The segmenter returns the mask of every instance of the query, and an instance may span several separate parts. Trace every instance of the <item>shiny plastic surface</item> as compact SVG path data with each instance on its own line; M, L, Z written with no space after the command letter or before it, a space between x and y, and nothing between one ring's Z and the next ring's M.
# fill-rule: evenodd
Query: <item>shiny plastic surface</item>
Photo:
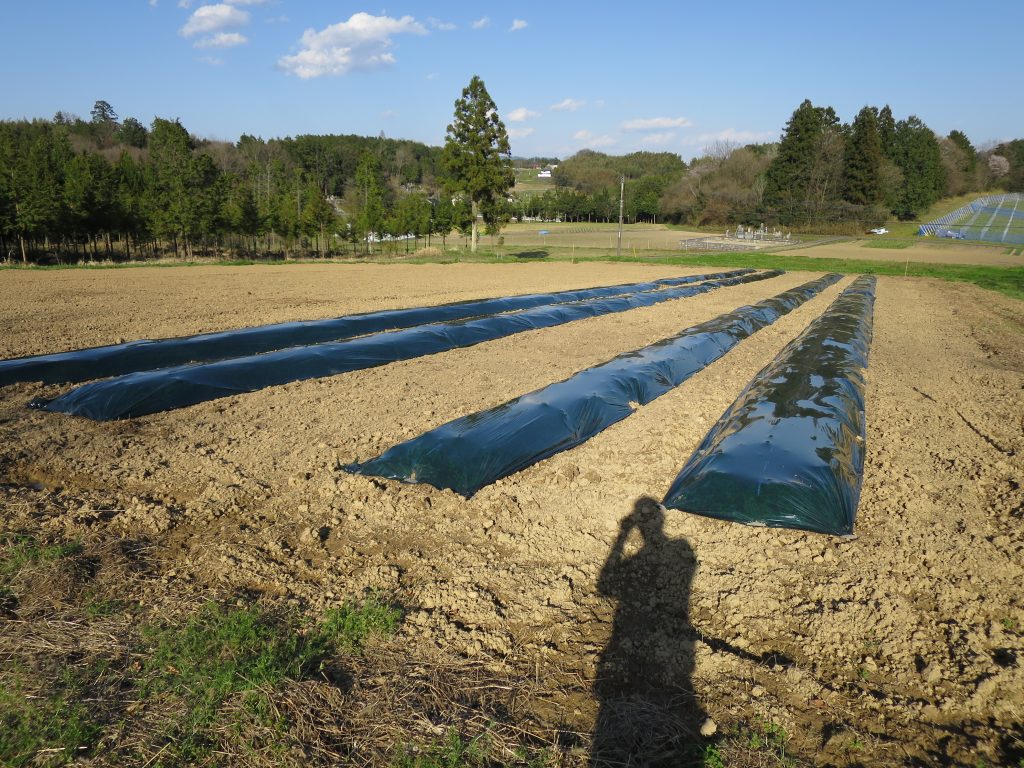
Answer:
M779 318L841 278L833 273L750 306L744 306L644 348L620 355L608 362L488 410L462 417L393 447L377 458L344 467L350 472L429 484L470 496L484 486L564 450L577 446L632 413L635 406L649 403L725 354L743 339Z
M185 337L139 341L52 354L0 360L0 386L25 381L38 381L46 383L71 383L187 364L242 357L292 347L340 340L383 331L525 309L557 303L618 295L746 274L755 270L747 269L712 274L661 279L656 281L540 294L534 294L468 301L423 307L380 311L321 320L289 322Z
M657 290L544 306L522 311L446 323L434 323L337 342L290 348L269 353L209 363L135 373L84 385L52 400L35 399L29 407L81 416L100 421L135 417L292 382L339 374L473 345L529 330L539 329L696 295L719 288L778 276L781 271L769 271Z
M667 507L746 524L791 528L836 535L852 535L863 475L865 429L864 378L871 338L875 278L861 276L840 297L751 382L711 430L670 487L663 503Z

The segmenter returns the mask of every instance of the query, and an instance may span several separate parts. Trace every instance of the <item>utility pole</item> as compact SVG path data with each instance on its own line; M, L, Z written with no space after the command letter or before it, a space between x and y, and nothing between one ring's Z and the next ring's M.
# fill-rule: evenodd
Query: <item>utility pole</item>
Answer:
M621 248L623 221L624 203L624 175L620 175L620 199L619 212L618 229L616 255L617 257L621 256Z

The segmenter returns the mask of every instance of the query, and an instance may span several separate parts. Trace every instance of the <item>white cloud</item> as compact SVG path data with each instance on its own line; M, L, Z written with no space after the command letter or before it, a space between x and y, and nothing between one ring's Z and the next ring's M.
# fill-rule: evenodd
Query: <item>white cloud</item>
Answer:
M427 22L431 27L440 31L451 31L457 29L457 25L453 23L443 21L433 17L428 17Z
M429 81L431 81L436 79L438 75L436 72L431 72L433 73L429 73L424 77Z
M148 0L148 3L150 7L156 8L158 5L158 0Z
M222 3L214 5L207 5L197 8L180 31L181 36L188 37L200 34L211 34L228 28L243 26L249 22L249 13Z
M211 65L216 66L222 65L225 62L221 59L216 57L210 56L202 56L199 60Z
M375 16L361 11L352 15L348 21L335 24L318 31L311 28L306 30L301 39L301 49L297 54L281 57L278 61L278 67L303 79L307 79L327 75L343 75L355 69L368 70L395 64L395 58L388 50L392 44L392 36L400 34L428 35L426 28L409 15L398 19L386 16Z
M508 122L519 122L538 117L539 113L528 109L524 107L520 107L515 109L508 113L507 118Z
M485 16L481 18L472 22L471 25L472 29L477 30L490 26L491 22L489 17Z
M623 124L622 128L626 131L637 131L657 129L676 128L688 127L692 124L690 120L684 117L655 117L657 118L637 119L629 120Z
M525 20L519 19L515 19L512 24L509 30L511 32L518 31L527 28L528 24Z
M386 110L379 115L384 119L393 119L397 117L399 113L393 110Z
M286 23L290 22L290 18L285 15L280 15L273 17L269 17L265 19L265 22L269 24Z
M684 144L698 146L718 141L731 142L742 144L761 142L777 138L777 132L770 131L758 132L728 128L721 131L710 133L703 133L695 137L687 139Z
M212 48L228 48L233 47L247 43L248 39L242 34L235 32L226 33L222 32L210 37L201 39L195 42L193 47L201 49Z
M616 143L616 139L608 135L596 135L585 129L574 133L572 138L584 147L595 148L612 145Z
M525 127L523 128L516 128L508 129L507 133L510 138L525 138L535 133L535 128L531 127Z
M640 139L640 143L646 145L652 145L661 146L669 143L676 137L676 133L672 131L668 131L664 132L658 132L644 136Z
M567 98L562 101L549 107L550 111L576 111L586 104L586 100L578 100L571 98Z
M261 5L266 4L270 0L224 0L229 4L238 6L242 6Z

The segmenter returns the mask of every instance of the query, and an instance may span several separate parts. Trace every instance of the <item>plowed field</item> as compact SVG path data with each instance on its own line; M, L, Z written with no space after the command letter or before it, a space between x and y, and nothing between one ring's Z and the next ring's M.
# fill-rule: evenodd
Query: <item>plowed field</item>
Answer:
M813 278L812 272L787 275L355 373L288 385L130 421L102 423L27 410L25 403L36 395L54 396L68 387L21 384L0 389L0 528L52 537L147 541L154 551L153 601L172 586L202 594L245 594L317 611L370 587L396 597L407 609L401 633L411 648L436 645L464 656L496 658L533 674L548 703L534 707L538 730L576 732L583 754L592 742L610 756L631 718L690 734L710 716L721 735L762 718L785 729L794 759L826 765L1018 764L1024 718L1024 304L965 285L934 280L879 277L867 389L867 459L855 539L845 540L793 531L751 528L669 511L658 544L630 535L624 559L607 563L624 518L657 502L697 444L751 378L852 282L847 278L752 337L681 386L579 447L495 483L468 500L450 492L347 474L339 469L457 417L494 405ZM0 273L0 357L11 357L109 343L472 298L613 284L686 273L675 267L587 264L456 265L410 266L296 266Z

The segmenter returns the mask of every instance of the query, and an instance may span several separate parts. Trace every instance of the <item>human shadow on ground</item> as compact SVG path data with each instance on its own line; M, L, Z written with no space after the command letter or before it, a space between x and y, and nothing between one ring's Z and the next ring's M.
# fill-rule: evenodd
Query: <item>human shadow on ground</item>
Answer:
M690 591L697 560L687 539L669 539L664 532L664 512L650 496L637 499L631 514L623 519L618 536L600 574L597 591L618 601L610 639L598 662L595 689L600 705L591 746L591 766L674 766L702 765L704 741L698 732L706 716L693 690L694 648L697 636L689 616ZM639 533L643 545L634 554L626 554L626 543L634 529Z
M695 648L698 640L716 653L727 654L759 666L787 668L794 662L776 649L756 654L698 630L691 622L689 608L691 586L698 559L686 538L669 539L664 530L664 509L651 497L638 498L631 513L622 522L618 536L598 578L598 592L618 602L610 639L598 661L595 689L600 705L592 740L590 765L594 768L616 766L670 766L677 768L705 765L704 756L708 740L699 734L707 716L694 691ZM634 554L626 555L626 543L634 529L638 532L643 544Z

